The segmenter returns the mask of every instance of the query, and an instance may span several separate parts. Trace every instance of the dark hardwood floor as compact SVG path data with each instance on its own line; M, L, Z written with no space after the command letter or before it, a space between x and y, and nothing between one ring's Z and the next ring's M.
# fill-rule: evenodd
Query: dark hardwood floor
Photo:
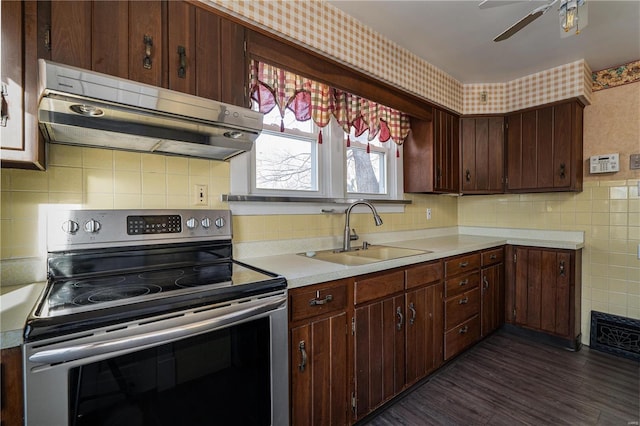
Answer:
M637 425L640 419L640 363L584 348L577 353L539 343L531 342L503 331L499 331L450 363L413 391L374 417L361 424L369 426L432 425Z

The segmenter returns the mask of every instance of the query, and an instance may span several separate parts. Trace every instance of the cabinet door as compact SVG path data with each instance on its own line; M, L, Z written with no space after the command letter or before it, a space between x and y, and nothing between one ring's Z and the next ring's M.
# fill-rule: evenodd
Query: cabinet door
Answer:
M168 62L168 87L173 90L195 95L196 91L196 60L195 56L196 52L195 45L196 30L195 23L196 8L188 3L180 1L168 1L168 50L167 54Z
M372 411L386 401L393 397L403 389L405 380L405 365L404 340L405 326L404 295L394 296L355 309L355 356L356 418L358 419Z
M347 316L345 311L326 318L310 320L307 324L291 329L290 333L291 409L291 425L347 425L347 327Z
M2 402L0 410L0 419L2 419L2 425L23 425L23 409L22 356L21 347L16 347L2 350L0 356L0 370L2 374L0 393L2 396Z
M49 24L49 17L43 15L44 20L40 18L41 9L36 2L2 1L0 5L2 40L0 67L2 102L0 125L0 155L3 168L10 167L45 170L45 143L38 129L37 116L38 94L37 90L38 76L37 59L41 57L46 58L49 52L43 41L46 28Z
M91 70L92 64L92 10L93 2L87 1L77 1L55 0L51 2L51 61ZM110 30L108 34L113 35Z
M504 158L504 122L502 117L479 117L477 118L465 118L461 120L461 158L462 162L461 177L461 192L466 193L484 193L503 192Z
M574 173L571 160L572 154L571 150L573 145L572 140L572 117L573 103L564 103L553 107L553 120L554 124L553 131L554 144L553 149L553 162L551 166L551 172L552 180L551 185L555 188L568 188L571 184L571 177Z
M504 265L501 263L483 269L481 286L482 290L481 309L481 336L486 336L498 328L503 324L504 320Z
M406 381L408 386L418 381L439 367L443 361L443 285L441 281L431 285L407 292L405 296L406 304L405 310L407 314L406 333Z
M459 121L458 117L444 111L438 110L434 110L434 131L435 153L435 186L434 190L437 192L451 192L455 193L459 192Z
M434 166L435 162L434 143L434 122L411 118L411 131L408 135L403 146L403 162L404 184L404 191L410 193L425 193L434 191L434 183L435 173Z
M221 18L220 34L221 46L221 95L218 99L224 102L240 106L249 107L248 92L248 65L245 53L244 43L245 41L245 28L241 25L223 18Z

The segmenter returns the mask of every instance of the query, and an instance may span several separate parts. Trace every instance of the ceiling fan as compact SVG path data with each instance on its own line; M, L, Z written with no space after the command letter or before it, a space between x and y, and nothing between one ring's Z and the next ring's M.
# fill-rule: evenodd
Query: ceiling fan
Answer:
M525 16L494 38L494 42L506 40L518 32L551 9L556 3L560 2L559 13L560 24L562 31L562 36L565 37L572 35L570 31L575 28L575 34L579 34L581 29L587 25L587 13L585 0L550 0L549 2L532 10ZM493 2L490 0L482 0L479 4L480 8L492 7L492 4L499 3L503 5L515 2L512 1L502 2Z

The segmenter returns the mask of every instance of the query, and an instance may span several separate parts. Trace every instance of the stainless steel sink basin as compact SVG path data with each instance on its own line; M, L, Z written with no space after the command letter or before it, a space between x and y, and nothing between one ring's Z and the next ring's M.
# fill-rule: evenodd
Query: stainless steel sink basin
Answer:
M412 249L381 245L372 245L366 248L359 248L344 252L337 250L327 250L315 252L299 253L303 256L319 260L351 266L367 264L382 261L429 253L432 251Z

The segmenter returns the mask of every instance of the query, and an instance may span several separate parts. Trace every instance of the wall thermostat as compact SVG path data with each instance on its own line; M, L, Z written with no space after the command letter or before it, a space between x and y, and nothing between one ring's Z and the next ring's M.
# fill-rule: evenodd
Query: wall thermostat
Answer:
M613 154L597 155L590 157L590 173L602 173L617 172L620 170L619 161L619 156L618 152Z

